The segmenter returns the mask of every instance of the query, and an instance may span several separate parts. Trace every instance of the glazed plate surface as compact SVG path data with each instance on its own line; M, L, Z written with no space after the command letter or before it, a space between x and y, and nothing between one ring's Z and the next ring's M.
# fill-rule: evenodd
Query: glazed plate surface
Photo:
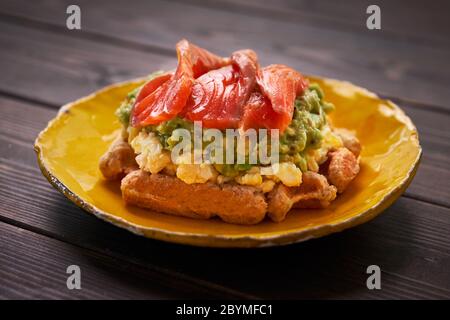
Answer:
M119 182L109 182L103 178L98 168L99 159L120 131L121 125L113 113L127 93L144 81L135 80L110 86L81 99L63 106L58 114L39 135L35 143L39 164L43 173L54 187L79 206L102 219L146 237L172 242L200 246L223 247L251 247L279 245L303 241L343 230L370 220L392 204L406 189L416 172L421 156L417 130L411 121L398 106L389 101L378 98L375 94L347 82L309 76L311 82L318 82L324 91L326 100L335 103L336 109L331 115L333 126L346 128L355 132L363 147L361 155L361 171L345 192L339 196L326 210L292 210L283 222L275 223L266 219L258 225L246 226L227 224L218 219L198 220L168 215L125 205L122 201Z

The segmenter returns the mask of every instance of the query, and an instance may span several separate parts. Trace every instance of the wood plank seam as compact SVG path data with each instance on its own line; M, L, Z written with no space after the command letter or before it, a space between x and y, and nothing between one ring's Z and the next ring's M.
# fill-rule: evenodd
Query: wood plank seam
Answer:
M14 144L20 144L15 148L20 149L25 149L21 147L25 146L30 147L30 140L25 138L31 134L27 132L23 133L19 136L18 136L16 140L12 141L11 140L14 148ZM33 104L35 106L39 108L39 107L51 109L51 110L59 108L59 105L55 104L40 105L40 102L36 100L32 97L28 98L27 97L23 97L22 101ZM49 199L52 196L56 197L57 196L48 190L50 190L49 186L45 184L45 181L36 186L37 189L44 190L45 187L45 189L49 195ZM39 172L35 166L30 166L32 165L25 164L24 168L30 169L30 172L23 176L33 175L38 176L36 175L40 175ZM422 199L415 199L416 195L409 195L407 191L404 197L407 198L413 198L411 199L416 200L429 204L434 204L433 202L424 200ZM13 93L8 96L9 92L5 92L5 96L9 97L16 100L21 100L21 96L19 95L13 94ZM3 137L8 138L4 140L5 142L10 137L8 129L11 129L11 132L14 132L14 126L7 126L9 127L6 129L6 133ZM418 102L418 105L411 106L414 108L420 109L427 108L428 106L425 102L425 104ZM44 225L40 228L36 229L41 229L51 234L58 232L52 229L47 229L46 227L48 226ZM417 296L422 293L418 292L414 295L414 290L408 290L404 288L402 288L406 290L402 291L407 293L411 296ZM418 224L412 227L422 228L427 227L422 225L418 222L422 221L419 219L418 221L414 221ZM96 41L96 31L92 32L95 35L91 38L88 38L86 42L91 41ZM33 188L33 187L31 183L27 186L27 191L29 197L29 194ZM22 222L18 221L19 223L23 223L25 225L30 225L34 227L33 221L31 219L31 223ZM107 37L102 40L100 39L99 41L105 41L105 43L111 44ZM12 175L15 174L17 175L18 170L16 171L7 172L7 175L10 174ZM448 114L448 112L438 109L434 110L434 111L443 113ZM448 290L446 289L433 286L435 288L444 289L445 295L448 296ZM397 220L398 224L401 224L403 219L399 216ZM402 278L401 274L393 273L393 275L397 277ZM14 215L10 216L12 217L5 217L14 221ZM8 210L12 212L13 210L11 205L9 209L4 208L6 209L4 210ZM77 242L77 238L72 237L72 241ZM98 247L92 244L87 247L91 247L96 248ZM142 262L136 262L135 261L136 265L141 265ZM438 233L434 232L436 233L433 233L434 236L438 237ZM444 206L436 205L439 207L443 207L447 208L449 206ZM12 196L13 190L9 190L7 191L11 191L10 196ZM439 221L435 220L434 223L437 225ZM138 41L134 42L140 45L142 44ZM64 235L65 234L61 235L62 239L65 239ZM35 125L35 127L34 131L39 126ZM27 158L31 158L32 157L28 157L29 153L25 153L27 154ZM49 31L49 29L47 29L43 28L43 30ZM141 49L137 48L135 49L141 51L143 51ZM434 136L432 135L428 137L430 139ZM414 285L411 286L411 288L415 289ZM118 41L117 43L112 45L118 45L119 43ZM28 209L32 208L31 204L28 208ZM105 35L101 34L99 35L102 37ZM22 214L23 213L27 211L22 210ZM431 243L431 240L435 240L434 238L429 240ZM32 27L33 25L31 22L30 26ZM23 168L19 166L15 169L19 168ZM62 204L59 208L63 208ZM424 216L428 212L424 212ZM65 240L61 240L62 242L66 242ZM162 55L166 56L165 52ZM25 221L30 222L30 219ZM408 278L408 282L409 281L412 279ZM432 213L431 208L430 209L430 213ZM150 49L146 51L152 51ZM393 96L391 99L395 99ZM33 180L36 182L37 180L38 179ZM44 211L42 211L42 214L44 214ZM407 216L406 212L404 216ZM103 252L101 250L101 248L99 252ZM170 267L169 270L173 270ZM396 288L392 288L393 291ZM172 52L170 55L173 56ZM408 283L407 284L404 286L408 286ZM27 124L25 123L25 121L23 125ZM93 251L97 252L98 251L92 250ZM127 260L125 259L121 258L123 259L121 260ZM24 207L22 208L26 208L28 207ZM411 282L409 282L410 286ZM441 293L442 295L442 291L440 291ZM20 21L20 18L19 20L16 21ZM123 40L118 39L121 41ZM46 113L50 114L49 112ZM76 221L75 217L74 220ZM407 103L410 104L410 102ZM32 132L32 130L29 131ZM177 270L176 267L175 270ZM402 297L402 295L399 296ZM0 95L1 97L1 92Z
M438 202L423 198L419 196L412 194L408 193L408 191L407 191L401 196L403 197L426 203L434 205L439 207L446 208L450 208L450 207L442 203Z
M77 32L67 33L67 30L65 26L49 22L40 21L29 17L19 16L7 13L0 12L0 18L6 23L32 28L57 34L62 34L66 37L68 36L90 41L99 42L113 46L121 47L126 47L131 50L149 52L167 57L174 57L174 48L144 43L138 41L130 40L119 37L107 35L106 34L83 30L83 33ZM386 98L398 102L404 101L408 103L419 105L425 105L431 109L447 114L450 114L450 110L443 106L435 104L427 104L416 101L412 101L404 97L389 95L379 91L378 96Z
M3 22L26 27L33 28L57 34L62 34L66 37L70 36L92 41L104 43L113 46L124 47L140 51L149 52L165 56L174 56L175 52L174 48L169 48L161 46L153 45L125 39L96 32L83 30L83 32L74 32L68 33L65 25L45 22L22 16L13 15L8 13L0 12L0 18Z
M109 251L96 250L88 246L83 246L76 242L72 241L53 233L47 231L47 230L35 227L31 225L0 215L0 222L8 224L18 228L32 232L63 243L69 244L84 250L110 257L114 259L138 266L142 268L146 268L150 271L158 273L169 278L176 278L189 284L189 285L197 287L204 290L210 290L216 293L221 293L228 297L233 297L239 299L260 299L259 297L219 285L199 278L195 278L169 269L164 269L154 265L145 264L141 264L128 260L116 255L112 255Z
M62 106L55 104L51 103L37 99L10 92L5 91L1 89L0 90L0 96L1 96L14 100L28 103L38 107L55 110L56 109L58 109Z
M198 7L221 11L226 11L232 13L250 16L254 16L272 20L292 23L323 28L330 29L335 29L343 31L362 33L361 28L351 23L347 23L341 20L304 13L299 17L299 12L295 12L295 15L288 14L285 12L275 11L268 8L252 6L239 3L231 3L219 0L213 1L189 0L168 0L171 2L186 4ZM432 38L426 38L419 36L407 35L409 36L400 35L393 31L383 30L383 37L389 37L395 40L406 40L411 41L425 45L441 46L448 47L447 42L442 39ZM365 12L362 12L362 16L364 17ZM306 19L302 19L303 15Z
M174 280L173 276L169 278L165 275L160 272L150 269L144 265L137 264L132 261L117 258L101 252L84 248L75 244L48 237L42 234L31 231L27 229L0 221L0 229L8 228L16 231L17 237L10 238L12 242L4 243L7 246L14 246L14 244L22 244L21 240L23 236L29 235L36 238L41 237L40 242L44 242L44 246L49 243L54 244L63 251L68 247L81 249L83 257L96 257L112 264L112 268L123 267L125 271L130 270L138 271L137 277L143 280L150 280L150 284L185 291L187 295L192 289L197 290L205 297L227 297L244 299L249 297L239 297L222 292L218 294L221 291L214 292L207 288L202 287L195 283L180 281L179 288L174 288L173 284ZM35 261L35 267L30 269L28 265L15 265L14 270L27 273L27 275L32 274L41 280L43 275L38 270L46 267L46 260L43 256L39 261ZM14 286L21 279L14 279L15 273L9 273L4 277L0 277L0 283L6 280L5 287L1 289L8 289L8 280L13 282ZM78 292L72 291L73 298L80 298L79 293L83 293L84 289ZM0 251L0 260L9 258L8 254L4 255ZM64 280L65 267L63 264L60 275ZM44 282L52 282L56 279L47 276ZM41 293L49 298L55 298L49 293L45 291ZM49 251L49 259L55 259L54 253ZM62 286L59 292L63 292L65 288L64 281L60 283ZM94 299L102 299L102 292L100 289L99 296ZM92 282L93 274L85 274L85 276L90 277ZM30 256L24 254L24 257L30 260ZM46 287L34 288L37 289L46 290ZM131 278L135 278L136 274L133 273ZM109 271L108 264L106 264L106 270ZM118 288L119 295L123 292ZM6 262L11 264L11 261L6 260ZM0 291L0 298L2 295L1 290ZM3 270L0 271L1 276ZM123 287L126 289L131 287ZM164 280L169 279L169 281Z
M376 93L379 97L383 99L390 100L399 105L406 104L411 107L417 108L418 109L427 110L448 115L450 115L450 110L440 105L424 103L406 98L388 95L381 93ZM0 89L0 96L2 96L34 104L39 104L39 105L54 109L60 109L61 105L56 104L45 101L42 100L24 96L16 93L10 92ZM171 54L163 54L164 56L173 55L172 50L167 49ZM2 15L0 12L0 17Z
M440 105L424 103L406 98L387 95L381 93L377 93L377 95L381 98L386 100L390 100L395 103L402 107L402 104L404 104L417 109L422 109L422 110L426 109L434 112L441 113L446 115L450 115L450 109L448 109Z
M450 206L449 206L442 202L434 201L418 195L412 194L407 191L401 196L403 197L413 199L417 201L418 201L434 205L439 207L446 208L450 208Z
M127 260L119 255L111 255L111 251L97 250L89 246L84 246L74 241L69 240L63 236L53 233L41 228L28 224L0 215L0 221L31 232L42 235L55 240L73 245L85 250L87 250L109 256L115 259L119 259L139 266L147 268L153 272L157 272L166 277L176 278L196 286L205 290L212 290L218 293L220 292L224 294L224 296L232 297L240 299L259 299L259 297L229 288L198 278L190 276L171 270L162 268L155 265L146 264L142 264L132 261ZM16 163L12 163L6 159L1 158L0 167L5 165L11 165L20 167L22 173L24 169L29 172L34 176L41 173L37 168L22 164ZM89 214L81 210L80 210L84 214Z

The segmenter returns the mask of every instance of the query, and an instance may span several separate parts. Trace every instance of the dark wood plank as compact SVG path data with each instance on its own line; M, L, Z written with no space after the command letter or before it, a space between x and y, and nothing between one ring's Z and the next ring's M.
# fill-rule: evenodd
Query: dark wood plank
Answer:
M0 299L155 299L210 298L212 293L208 291L201 291L197 287L163 277L159 273L150 271L146 268L129 262L87 250L1 222L0 223ZM68 275L66 271L69 265L78 265L81 270L81 290L68 290L66 283Z
M32 114L32 118L25 119L27 125L8 121L0 127L5 131L2 140L3 148L0 168L2 180L2 204L1 219L93 251L171 274L175 271L194 278L216 283L263 297L321 297L418 298L449 297L448 252L449 234L448 209L410 199L401 199L382 217L368 224L341 234L300 245L276 249L243 251L239 250L213 250L182 247L139 238L101 222L85 214L51 189L38 172L31 149L31 140L44 123L36 120L41 118L46 121L46 116L37 116L38 111L32 107L27 111L19 109L23 114ZM39 43L46 43L48 32L45 26L45 32L29 31L27 41L15 42L10 37L3 43L19 45L23 50L8 51L4 56L15 63L18 79L8 91L34 99L43 99L50 104L58 104L53 91L43 84L33 88L31 95L26 88L27 84L36 85L40 79L56 81L59 75L52 77L47 70L52 60L48 59L47 65L39 66L40 59L36 59L31 65L35 74L44 73L47 77L26 79L27 72L20 73L21 59L38 54L25 45L41 33ZM430 130L431 134L438 137L435 145L430 145L428 172L420 179L421 183L431 176L438 181L420 186L426 197L445 199L448 167L440 160L448 158L446 153L442 158L438 151L446 150L446 132ZM104 67L102 59L108 61L107 51L114 51L118 43L102 45L107 36L90 48L88 58L83 60L82 50L75 50L80 58L80 68L75 68L79 76L96 68L84 63L90 61ZM380 264L383 270L383 290L379 292L368 292L365 287L365 266L373 263ZM70 73L62 57L71 53L64 51L53 55L58 64L52 71L63 68L62 75ZM59 100L74 89L56 82L53 87L63 87ZM54 50L62 50L58 33L53 34L57 40L50 40ZM430 129L438 118L445 124L449 120L433 116L425 128ZM91 41L76 35L76 47ZM80 80L75 89L84 90L90 86L95 87L92 82L85 86ZM44 57L47 53L44 46L37 46ZM10 58L16 52L20 54L16 61ZM124 54L140 49L135 48L120 52ZM92 58L91 53L97 50L101 53ZM102 73L95 70L92 80ZM24 84L19 90L15 88L17 83ZM62 42L70 47L73 41ZM437 197L436 190L443 193ZM143 44L148 42L136 41Z
M2 191L2 202L6 203L2 213L20 221L25 227L80 246L142 265L149 265L156 269L171 270L261 297L270 298L450 298L448 266L450 262L449 241L450 227L448 219L450 210L413 200L402 198L381 217L366 225L326 238L284 248L259 250L218 250L184 247L143 239L109 225L85 214L45 184L36 172L26 172L27 168L20 167L15 170L8 169L12 176L5 181L27 187L25 192L15 188L8 192ZM379 292L369 291L365 288L365 270L369 264L381 265L383 272L383 290Z
M383 36L389 36L406 38L410 40L435 45L450 45L448 34L450 30L450 21L447 17L447 13L450 9L449 2L445 0L434 1L432 5L420 0L407 1L407 5L404 1L380 0L375 3L369 0L354 0L332 1L323 0L317 1L281 0L269 0L265 1L255 0L215 0L206 2L199 0L188 0L200 6L209 5L220 9L238 11L252 15L259 15L268 19L274 19L287 20L301 24L309 24L316 25L326 28L340 28L354 32L367 32L366 25L367 16L366 11L367 7L372 4L377 4L381 10Z
M66 30L63 13L70 1L50 1L40 4L33 2L1 1L0 12L4 12L2 19L11 23L19 23L59 33L70 39L100 35L99 42L121 39L126 47L133 43L171 49L182 36L221 54L228 54L235 49L250 47L257 51L263 64L274 63L285 63L307 73L349 80L387 95L404 97L448 108L450 79L447 72L450 64L448 47L423 45L404 39L384 37L368 31L363 34L299 24L290 21L272 20L239 12L224 11L213 8L204 8L181 3L157 1L134 1L132 6L125 1L78 1L83 13L82 30L74 32ZM121 55L122 59L127 63L134 63L133 58ZM27 18L23 20L10 17L11 15ZM36 25L35 21L45 22ZM149 63L147 71L152 69ZM58 42L53 44L59 48Z
M140 50L132 50L122 47L50 33L0 22L0 27L2 31L0 35L0 68L2 72L2 80L0 84L0 91L34 100L51 105L59 106L69 101L74 100L108 84L145 75L159 68L170 69L176 65L176 60L171 57Z
M37 132L54 113L51 109L37 108L3 98L0 104L8 117L1 120L0 133L1 158L0 173L0 200L2 204L0 219L95 252L154 269L177 273L251 295L266 298L450 298L450 272L448 266L450 262L450 209L403 197L380 217L369 223L339 234L301 244L278 248L254 250L220 250L188 247L163 243L138 237L103 222L83 212L51 188L36 166L31 144ZM378 264L383 270L381 291L370 291L365 287L366 269L369 264Z
M56 110L28 105L0 98L0 104L4 113L0 121L0 155L0 200L2 204L0 211L0 221L5 221L51 237L72 243L76 245L100 252L106 256L115 251L108 243L114 236L98 245L94 244L103 237L96 229L99 225L94 217L85 214L63 197L54 198L54 194L42 202L33 204L35 193L47 193L51 189L38 168L33 149L33 141L38 131L37 127L46 124L54 115ZM179 273L176 268L170 269L140 260L141 271L144 275L146 268L148 273L145 277L150 281L165 281L181 293L172 297L192 298L195 296L203 298L253 298L252 295L243 293L200 278ZM130 249L117 238L116 245L125 245L122 249L122 254L114 254L114 257L136 263L126 252ZM127 291L127 284L132 289L135 285L132 278L129 284L124 280L117 284ZM68 214L72 216L71 221L59 221L60 214ZM87 221L93 229L82 231L78 227L84 225ZM70 232L58 229L66 223L70 224ZM44 218L49 228L42 228L39 217ZM84 238L84 232L88 232L90 238L88 247ZM11 194L15 194L20 197L12 201ZM117 228L109 228L113 235ZM34 185L36 178L39 184ZM57 213L56 215L48 214L50 212ZM45 202L51 198L50 204ZM100 223L104 228L107 224ZM147 298L144 294L141 298ZM23 121L23 125L18 124ZM161 294L160 298L165 296Z
M410 104L400 101L395 101L401 106L417 127L419 134L419 138L423 151L421 165L413 182L408 189L406 194L415 198L450 207L450 199L447 195L450 194L450 182L445 181L449 178L450 170L449 162L450 156L450 131L446 128L450 122L450 114L437 112L432 112L425 106Z

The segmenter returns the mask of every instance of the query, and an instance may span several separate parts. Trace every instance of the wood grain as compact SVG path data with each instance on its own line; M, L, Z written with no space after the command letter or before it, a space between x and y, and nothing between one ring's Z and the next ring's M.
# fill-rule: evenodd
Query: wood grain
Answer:
M403 1L380 0L375 3L369 0L353 0L333 1L321 0L317 1L293 0L214 0L206 2L201 0L188 0L192 3L201 6L210 5L222 10L236 11L252 15L258 15L267 19L287 20L300 24L310 24L324 28L338 28L350 32L356 32L367 33L366 24L367 17L366 10L369 5L377 4L381 11L382 31L377 34L384 37L392 37L402 40L407 40L429 45L437 45L446 46L450 45L448 34L450 30L450 21L447 17L447 13L450 8L447 0L434 1L432 6L420 0L408 1L407 6Z
M204 2L198 0L146 1L77 1L82 10L82 31L68 31L65 26L65 10L70 1L49 0L41 2L3 0L0 4L0 69L2 73L0 84L0 236L0 298L112 299L191 298L301 298L450 299L450 162L450 133L447 127L450 122L449 91L450 42L448 35L447 3L438 3L434 8L414 0L405 6L393 1L381 1L383 32L368 32L359 16L367 1L349 0L337 3L294 1L219 0ZM417 176L403 197L378 218L371 222L342 233L292 246L254 250L221 250L180 246L142 238L103 222L84 212L51 188L38 169L32 143L37 134L56 113L56 108L108 84L176 66L174 45L182 36L225 56L235 49L250 47L257 51L263 63L286 63L304 72L349 80L395 99L418 126L424 154ZM65 289L65 268L72 263L81 265L83 272L83 291L74 292ZM373 263L382 268L382 291L369 291L366 287L366 267Z
M20 222L22 227L101 253L158 270L170 270L255 296L269 298L446 298L450 297L450 275L447 267L450 262L449 241L450 227L448 219L449 209L438 207L410 199L401 199L375 221L340 234L302 244L281 248L261 250L217 250L186 247L162 243L141 238L100 221L84 213L48 186L38 172L19 166L15 168L2 166L8 173L8 177L3 176L11 190L1 190L3 206L2 218L7 216L16 223ZM365 268L371 264L380 265L385 273L383 277L384 290L380 292L368 291L365 287ZM327 283L333 283L333 288L328 288ZM25 187L26 193L20 190Z
M226 12L212 8L194 6L182 3L157 1L134 1L132 7L125 1L78 1L83 13L83 30L73 32L66 29L63 13L70 1L58 1L54 0L43 3L29 2L25 5L19 1L1 1L0 10L3 14L2 19L11 23L28 25L61 34L70 39L79 39L84 36L96 38L100 42L107 41L109 45L118 39L125 41L122 46L127 47L132 43L165 49L171 49L178 40L184 37L221 54L229 54L232 50L249 47L257 51L263 64L282 63L290 65L305 73L314 74L348 80L387 95L405 97L430 104L436 104L448 108L450 79L447 72L450 65L448 46L425 45L404 39L390 38L379 36L368 31L363 34L278 20L272 20L240 12ZM130 59L126 55L122 55L123 60Z
M59 106L69 101L74 100L108 84L148 74L162 66L167 69L174 67L176 62L173 57L163 56L149 52L133 50L82 39L73 39L59 34L55 34L0 22L0 27L3 31L0 35L0 68L2 72L2 80L0 84L0 90L6 93L17 95L51 105Z
M288 247L256 250L218 250L187 247L163 243L138 237L103 222L83 212L51 188L36 166L31 144L37 132L54 113L52 109L42 108L3 98L0 102L8 117L0 121L0 144L2 148L0 163L0 200L3 204L0 215L2 220L97 253L109 256L168 274L180 274L199 281L214 284L226 291L241 293L245 296L254 296L266 298L443 298L450 297L450 274L447 267L450 260L450 222L448 218L450 209L403 197L379 218L367 224L330 237ZM370 291L365 288L366 267L371 264L381 265L383 272L383 291Z
M222 297L215 292L211 292L181 281L168 278L143 266L78 247L20 228L0 222L0 299L144 299L205 298ZM81 270L81 290L68 290L66 282L69 275L66 271L69 265L78 265Z

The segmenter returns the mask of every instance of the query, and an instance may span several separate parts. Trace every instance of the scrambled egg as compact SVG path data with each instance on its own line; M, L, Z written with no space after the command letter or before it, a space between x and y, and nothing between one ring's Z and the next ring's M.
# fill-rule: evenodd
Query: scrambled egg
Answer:
M229 178L220 175L213 165L207 163L197 164L192 163L192 154L185 154L177 158L173 164L170 151L164 150L159 140L154 133L149 133L142 131L133 137L130 144L137 155L136 160L140 168L151 173L157 173L163 170L173 175L175 175L181 180L189 184L211 182L224 183L233 180ZM267 167L261 167L255 166L245 173L237 176L234 180L238 184L258 187L264 192L268 192L273 189L276 182L280 182L287 186L292 187L300 186L302 182L302 171L294 164L287 161ZM326 126L323 130L323 139L321 148L309 151L306 157L308 169L315 172L319 171L319 165L326 161L328 150L341 147L343 144L341 138L335 134Z
M273 164L269 167L260 168L263 175L267 175L268 178L277 181L281 181L285 185L290 187L294 187L299 186L302 182L302 172L295 164L288 162L281 162L283 163Z
M274 187L275 186L275 182L272 180L264 180L259 187L262 191L264 193L270 192Z
M259 167L253 167L246 173L235 178L236 182L237 182L242 185L258 186L262 184L263 180L263 179L260 173Z
M176 176L181 180L188 184L199 183L204 183L208 181L214 181L218 174L216 170L209 164L182 164L177 167Z
M235 180L238 183L242 185L247 185L257 187L264 193L270 192L274 187L275 185L275 181L264 177L261 173L261 168L256 166L254 167L253 167L246 173L236 177Z
M208 181L215 181L218 175L218 173L212 165L204 163L205 164L195 164L191 163L192 158L191 154L186 154L178 158L175 165L171 159L171 153L164 149L158 138L152 133L142 131L133 138L130 144L137 155L136 161L141 169L149 172L153 174L158 173L164 169L168 172L176 175L181 180L188 184L199 183L204 183Z
M131 141L131 145L137 155L136 160L140 168L153 174L161 171L167 166L171 164L171 159L170 152L164 150L158 138L152 133L149 134L143 131L142 131Z
M177 162L176 176L181 180L188 184L199 183L204 183L208 181L214 181L217 179L218 173L211 164L204 163L200 164L196 164L192 163L193 158L191 154L185 154L177 159L176 164Z
M276 169L275 168L274 174L283 184L290 187L294 187L299 186L302 182L302 172L295 164L291 163L280 163L277 165L273 165Z
M339 148L343 146L342 140L339 136L332 132L329 126L325 126L322 131L323 137L321 148L314 150L312 150L312 154L310 154L314 161L319 165L323 163L327 160L327 155L330 150ZM310 163L308 161L308 168L312 171L316 171L309 167ZM315 167L314 165L311 166Z

